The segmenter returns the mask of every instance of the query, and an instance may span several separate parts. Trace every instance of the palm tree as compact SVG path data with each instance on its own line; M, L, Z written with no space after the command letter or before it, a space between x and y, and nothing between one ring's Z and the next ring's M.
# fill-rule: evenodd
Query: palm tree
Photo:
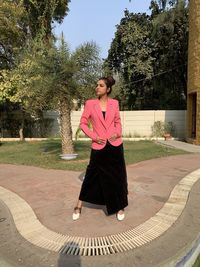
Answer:
M62 143L62 154L70 154L74 153L74 148L72 138L71 116L71 111L74 99L83 100L83 101L88 98L88 87L92 88L99 75L101 66L101 62L99 58L99 50L96 44L92 42L80 45L72 54L62 35L60 40L60 44L56 46L54 41L50 41L47 46L43 41L43 36L39 37L33 41L27 49L14 70L10 74L6 83L8 88L6 90L10 92L12 86L13 97L13 101L19 102L23 106L24 110L32 114L38 114L38 111L42 112L44 110L53 109L59 111L60 123L60 132Z
M74 149L73 144L72 137L71 116L70 116L74 98L75 99L84 99L84 95L80 96L79 89L81 89L81 93L83 93L83 85L87 89L88 85L94 84L98 76L99 77L101 62L99 58L99 50L96 44L92 42L81 45L71 54L62 34L59 47L53 46L51 50L43 63L45 65L46 73L46 84L48 84L47 95L51 97L51 101L55 102L55 108L58 108L60 117L60 131L62 143L62 154L70 154L74 153Z

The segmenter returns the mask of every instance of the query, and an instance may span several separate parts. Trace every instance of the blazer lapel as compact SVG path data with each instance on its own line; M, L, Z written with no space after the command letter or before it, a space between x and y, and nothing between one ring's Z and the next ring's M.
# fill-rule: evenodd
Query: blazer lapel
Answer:
M113 120L115 114L114 112L114 108L112 102L112 100L111 102L109 98L108 100L106 114L105 118L106 126L107 127L109 127L111 123Z
M97 100L95 104L95 110L100 120L106 129L106 123L102 113L101 108L99 102L99 100Z

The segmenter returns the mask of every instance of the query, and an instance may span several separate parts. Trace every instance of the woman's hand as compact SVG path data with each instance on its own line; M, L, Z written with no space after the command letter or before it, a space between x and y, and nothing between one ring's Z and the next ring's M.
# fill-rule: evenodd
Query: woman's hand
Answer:
M109 139L109 141L115 141L117 138L117 134L116 133L112 135Z
M102 138L98 136L97 135L96 142L99 144L104 144L106 141L107 140Z

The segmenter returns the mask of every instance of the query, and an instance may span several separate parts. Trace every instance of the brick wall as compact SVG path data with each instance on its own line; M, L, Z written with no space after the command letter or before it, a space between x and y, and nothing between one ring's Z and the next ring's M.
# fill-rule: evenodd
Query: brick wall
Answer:
M187 136L189 140L191 137L192 122L191 124L192 117L192 102L191 100L193 92L197 94L197 110L196 115L197 113L196 120L196 137L194 141L194 143L200 145L200 0L190 0L189 25L189 40L188 63L188 88L187 119Z

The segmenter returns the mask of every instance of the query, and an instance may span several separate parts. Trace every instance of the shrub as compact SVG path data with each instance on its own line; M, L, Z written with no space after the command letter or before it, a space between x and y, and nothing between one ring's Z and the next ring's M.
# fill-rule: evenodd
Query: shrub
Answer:
M163 136L164 132L164 122L160 121L155 121L152 127L151 128L152 132L152 136L159 137Z
M166 122L164 125L164 132L167 133L171 134L171 136L174 136L176 131L175 126L175 124L173 122L169 121L170 122Z
M166 133L168 133L172 135L173 136L174 136L176 131L175 126L175 125L172 121L166 122L159 121L155 121L152 127L151 126L152 131L152 135L156 137L161 137Z

